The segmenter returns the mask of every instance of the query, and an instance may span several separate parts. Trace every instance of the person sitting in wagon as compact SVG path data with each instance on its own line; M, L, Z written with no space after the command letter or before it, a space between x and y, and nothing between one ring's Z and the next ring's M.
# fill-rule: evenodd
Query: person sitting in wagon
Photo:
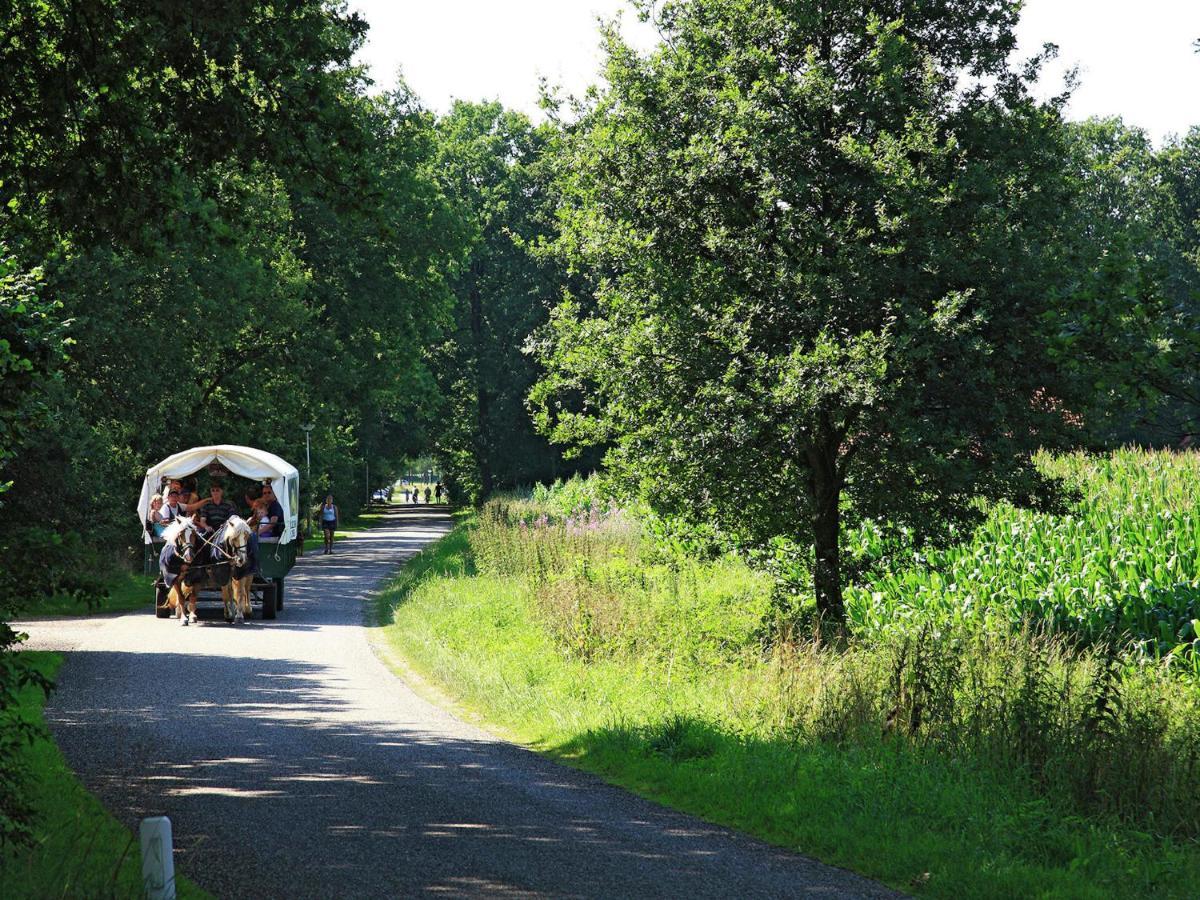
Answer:
M164 525L169 524L180 516L186 515L186 508L181 502L181 493L177 482L171 482L171 486L167 493L166 502L160 509L160 518Z
M279 537L283 531L284 513L282 506L276 498L271 483L264 483L260 500L260 514L258 534L263 537Z
M171 480L171 489L179 488L180 494L180 503L188 514L193 513L208 501L208 498L201 498L196 490L196 482L195 478L190 477L182 480Z
M224 499L224 484L215 481L210 488L210 497L198 509L202 528L207 533L213 533L219 530L231 516L236 514L237 510L234 504Z
M155 493L151 499L150 507L146 522L146 529L154 541L160 540L165 530L165 521L163 511L164 499L161 494Z

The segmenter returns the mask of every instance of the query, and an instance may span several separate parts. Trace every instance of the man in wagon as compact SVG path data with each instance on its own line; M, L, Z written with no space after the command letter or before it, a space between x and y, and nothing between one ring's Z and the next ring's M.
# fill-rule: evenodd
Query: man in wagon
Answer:
M224 499L224 485L220 482L213 482L210 489L210 496L198 510L204 532L209 535L216 533L237 510L234 504Z
M161 516L164 524L169 524L180 516L186 515L186 510L181 501L181 491L178 482L173 481L167 494L166 501L161 510Z
M265 512L264 520L270 524L270 536L277 537L282 533L283 528L284 512L282 506L275 496L272 485L268 482L263 484L261 498ZM267 536L264 532L263 536Z

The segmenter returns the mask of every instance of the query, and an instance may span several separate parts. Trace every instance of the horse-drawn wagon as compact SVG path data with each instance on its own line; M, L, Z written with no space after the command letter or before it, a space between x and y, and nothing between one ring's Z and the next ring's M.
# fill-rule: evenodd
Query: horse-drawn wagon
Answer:
M284 513L271 535L257 534L257 526L252 526L257 559L251 561L253 579L248 569L245 581L249 602L259 605L263 619L275 619L277 610L283 608L286 577L294 564L300 542L298 526L299 478L297 469L275 454L253 448L229 445L190 448L170 457L147 469L138 505L139 520L146 524L153 499L169 482L208 473L214 480L234 476L270 488ZM199 601L224 601L226 618L230 619L229 595L230 569L241 565L246 569L245 546L239 559L215 538L175 529L170 532L170 541L187 541L187 583ZM169 579L160 574L155 583L157 616L165 618L171 615ZM163 547L151 530L145 529L145 543L156 552ZM202 553L192 560L193 542L212 552L207 557Z

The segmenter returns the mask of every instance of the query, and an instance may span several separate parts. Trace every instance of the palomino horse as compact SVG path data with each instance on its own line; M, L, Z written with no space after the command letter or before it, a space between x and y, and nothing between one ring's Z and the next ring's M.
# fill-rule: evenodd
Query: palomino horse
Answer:
M196 621L196 589L189 568L195 560L197 528L188 516L180 516L167 526L162 536L165 543L160 556L160 576L168 588L168 606L175 608L183 626Z
M250 525L237 515L233 515L225 523L216 541L223 554L232 564L232 578L221 587L226 620L239 624L251 615L250 588L258 568L255 535Z

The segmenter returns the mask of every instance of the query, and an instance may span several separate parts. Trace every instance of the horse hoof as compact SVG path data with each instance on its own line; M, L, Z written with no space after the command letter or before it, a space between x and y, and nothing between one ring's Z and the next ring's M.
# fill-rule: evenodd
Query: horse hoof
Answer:
M189 620L187 616L186 615L181 618L181 625L184 626L188 626L189 624Z
M190 619L191 623L195 624L198 620L196 613L195 614L194 612L190 614Z
M244 624L244 618L241 612L239 611L236 616L234 620L236 624Z

